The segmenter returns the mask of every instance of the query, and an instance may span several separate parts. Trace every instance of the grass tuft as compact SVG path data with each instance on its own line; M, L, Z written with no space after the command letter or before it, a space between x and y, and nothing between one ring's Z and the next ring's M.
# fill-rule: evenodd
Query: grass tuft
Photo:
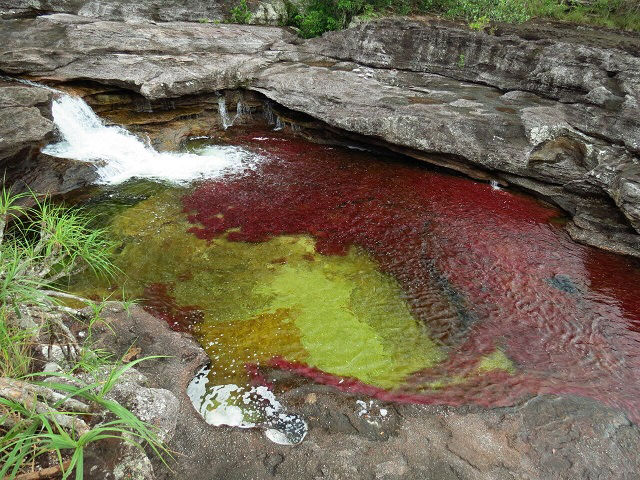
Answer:
M139 419L129 410L108 397L122 375L141 362L155 357L147 357L128 362L113 363L109 353L96 347L94 340L94 329L102 320L105 302L96 303L62 292L60 288L63 281L82 270L92 271L96 276L109 277L116 271L109 257L112 247L103 230L90 228L94 219L72 209L57 205L32 193L14 194L3 186L0 192L0 479L13 479L34 464L46 464L57 460L62 479L73 476L78 480L84 477L84 451L89 444L108 439L117 439L141 449L148 448L164 461L170 454L159 439L155 428ZM37 372L31 357L35 345L43 344L47 332L51 343L55 341L65 354L64 372ZM83 317L75 310L60 304L59 298L89 305L91 314ZM84 323L86 334L80 343L62 319ZM29 197L33 207L24 207L20 204ZM94 382L85 382L80 378L93 378Z

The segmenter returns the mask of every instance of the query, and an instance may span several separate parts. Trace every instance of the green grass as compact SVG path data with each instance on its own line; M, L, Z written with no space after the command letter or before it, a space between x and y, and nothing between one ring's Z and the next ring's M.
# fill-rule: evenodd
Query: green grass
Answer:
M156 358L152 356L125 363L109 363L105 357L85 343L77 363L69 367L69 372L85 371L95 378L94 382L81 384L78 377L66 372L31 373L31 346L34 341L34 333L9 326L5 315L0 315L0 382L12 379L59 393L59 400L55 401L34 391L32 398L19 400L0 396L0 478L13 478L22 472L24 467L53 454L60 466L70 461L63 473L63 478L68 478L74 471L76 480L84 478L84 451L89 444L106 439L118 439L140 448L148 447L162 459L170 455L158 437L154 427L143 422L123 406L107 397L122 376L140 362ZM61 416L80 419L90 427L81 431L58 422ZM70 399L83 402L90 407L90 412L70 410L64 402ZM48 382L38 381L42 377L48 377ZM59 382L52 382L50 378L58 378ZM95 360L88 363L88 356ZM104 376L105 365L108 371Z
M42 200L32 193L14 195L4 185L0 191L0 303L13 308L18 315L20 305L51 302L51 291L46 294L45 290L54 288L63 280L84 269L89 269L97 275L109 275L113 273L113 266L110 260L111 246L103 230L90 228L92 219L75 210L54 204L46 199ZM18 204L29 196L34 206L26 208Z
M30 372L31 364L32 347L36 333L35 331L22 329L8 324L6 320L6 313L0 310L0 377L4 377L17 378L25 375Z
M113 368L106 381L79 386L77 378L66 374L54 374L64 381L59 383L39 382L33 383L64 393L66 399L71 398L83 401L102 412L100 421L84 432L61 426L56 419L61 415L80 418L89 423L93 414L75 412L60 408L63 401L47 404L48 411L44 413L9 399L0 398L0 406L8 413L0 417L0 428L7 416L18 417L19 421L5 431L0 438L0 478L7 476L12 479L21 472L23 466L53 453L61 467L67 458L71 462L63 470L63 479L69 478L74 471L76 480L84 479L84 453L87 445L101 440L114 439L124 441L142 450L146 445L163 460L170 455L166 448L158 438L154 427L140 420L127 409L118 403L105 397L123 373L137 363L148 358L143 358L125 365ZM73 384L63 382L69 379Z
M467 21L473 29L483 29L491 22L522 23L534 18L546 18L640 32L640 3L635 0L584 0L580 2L564 0L307 0L301 7L288 3L288 24L297 27L301 36L307 38L321 35L324 32L346 28L355 17L366 19L384 15L403 15L426 14Z
M102 230L91 228L92 219L76 210L57 205L30 192L16 195L3 186L0 192L0 479L12 479L24 471L27 466L57 459L64 480L72 475L78 480L84 478L84 451L89 444L108 439L118 439L141 449L148 448L164 460L169 454L157 435L155 428L138 419L132 412L107 397L121 376L140 362L154 357L147 357L126 363L112 361L110 353L97 348L94 341L94 328L101 322L105 303L86 302L91 308L91 315L84 319L79 315L68 320L84 323L86 336L80 343L61 319L61 315L74 316L75 311L60 304L57 298L69 299L69 295L59 290L64 280L84 269L104 278L115 272L110 256L111 244ZM69 340L64 372L37 372L32 357L34 345L46 343L46 333L55 336L61 347ZM91 383L82 383L76 374L81 372L96 380ZM20 206L28 198L33 207ZM70 344L74 345L75 353L71 355ZM25 329L23 324L31 324L33 328ZM51 377L57 377L60 381L51 382ZM47 376L47 382L39 381Z

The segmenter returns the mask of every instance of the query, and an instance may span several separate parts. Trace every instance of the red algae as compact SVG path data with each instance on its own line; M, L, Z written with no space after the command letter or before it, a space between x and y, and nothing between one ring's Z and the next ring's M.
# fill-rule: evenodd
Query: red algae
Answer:
M179 306L176 301L172 293L172 286L162 283L155 283L146 287L144 291L144 299L143 308L155 316L166 321L172 330L180 332L192 332L194 326L200 323L203 318L203 314L197 307L191 306Z
M311 367L276 357L271 366L292 370L316 381L387 400L458 405L468 403L489 406L510 405L524 397L541 393L574 394L592 397L613 406L624 408L635 421L640 420L640 303L635 299L640 270L636 261L575 244L553 220L560 212L527 196L494 189L483 183L430 170L420 165L377 158L373 155L318 145L272 133L259 132L236 139L242 146L260 151L269 158L244 176L205 181L182 200L192 226L190 232L202 239L212 239L232 229L227 238L232 241L261 242L278 235L311 234L317 239L316 250L325 255L343 255L352 244L370 251L382 270L396 277L414 314L448 350L449 359L436 367L413 374L402 388L386 391L352 379L341 379ZM500 370L477 374L479 359L500 347L518 368L514 375ZM434 382L444 377L466 379L434 388Z

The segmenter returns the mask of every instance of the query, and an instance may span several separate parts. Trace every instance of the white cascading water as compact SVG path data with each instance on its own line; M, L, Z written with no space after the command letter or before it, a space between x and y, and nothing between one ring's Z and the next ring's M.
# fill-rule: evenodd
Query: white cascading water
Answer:
M53 156L95 163L100 181L106 184L117 184L133 177L159 179L177 183L184 183L201 178L212 178L225 174L245 170L257 161L256 156L238 147L228 146L212 146L204 148L197 153L158 152L122 127L116 126L105 126L103 122L81 98L63 95L53 101L52 108L53 119L62 138L60 142L46 147L43 152Z
M229 117L226 107L226 102L224 98L225 97L221 97L218 102L218 106L219 114L221 118L222 125L224 130L228 129L229 127L233 125L233 121Z

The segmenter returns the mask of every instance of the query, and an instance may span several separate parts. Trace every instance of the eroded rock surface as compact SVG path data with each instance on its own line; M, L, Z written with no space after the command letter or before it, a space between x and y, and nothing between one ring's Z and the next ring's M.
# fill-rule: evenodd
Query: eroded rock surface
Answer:
M532 191L560 206L572 216L567 229L575 239L621 253L640 256L640 157L640 36L583 28L569 32L544 24L532 27L502 27L492 34L471 31L463 25L433 20L384 19L304 42L282 28L169 22L161 24L106 21L59 14L0 21L0 34L8 40L0 48L0 70L15 75L30 75L54 81L91 80L132 90L151 100L208 94L225 89L255 90L290 110L305 113L333 128L418 158L484 178L490 177Z
M186 21L223 20L229 2L217 0L208 1L198 0L147 0L132 2L125 0L0 0L0 18L32 17L40 14L59 13L75 14L80 16L115 20L140 19L158 21Z
M599 478L632 480L640 467L640 431L620 412L583 398L563 396L537 396L513 407L488 410L474 407L458 408L385 404L365 398L337 392L326 386L311 385L292 375L281 371L264 372L275 383L277 396L291 412L301 415L309 424L309 434L297 447L280 446L267 441L260 430L246 430L210 426L195 412L185 392L191 377L207 359L195 342L184 334L171 331L165 323L134 307L129 314L113 304L106 310L109 323L115 334L104 329L100 343L118 354L125 352L134 341L142 355L170 355L163 359L141 363L137 367L146 376L148 387L169 389L179 400L178 421L169 445L175 452L174 473L154 461L155 476L160 479L191 478L195 480L268 478L391 479L545 479Z
M30 160L38 152L39 148L45 145L53 138L54 125L50 118L50 112L49 107L51 94L43 89L7 83L0 81L0 169L11 168L14 161Z

